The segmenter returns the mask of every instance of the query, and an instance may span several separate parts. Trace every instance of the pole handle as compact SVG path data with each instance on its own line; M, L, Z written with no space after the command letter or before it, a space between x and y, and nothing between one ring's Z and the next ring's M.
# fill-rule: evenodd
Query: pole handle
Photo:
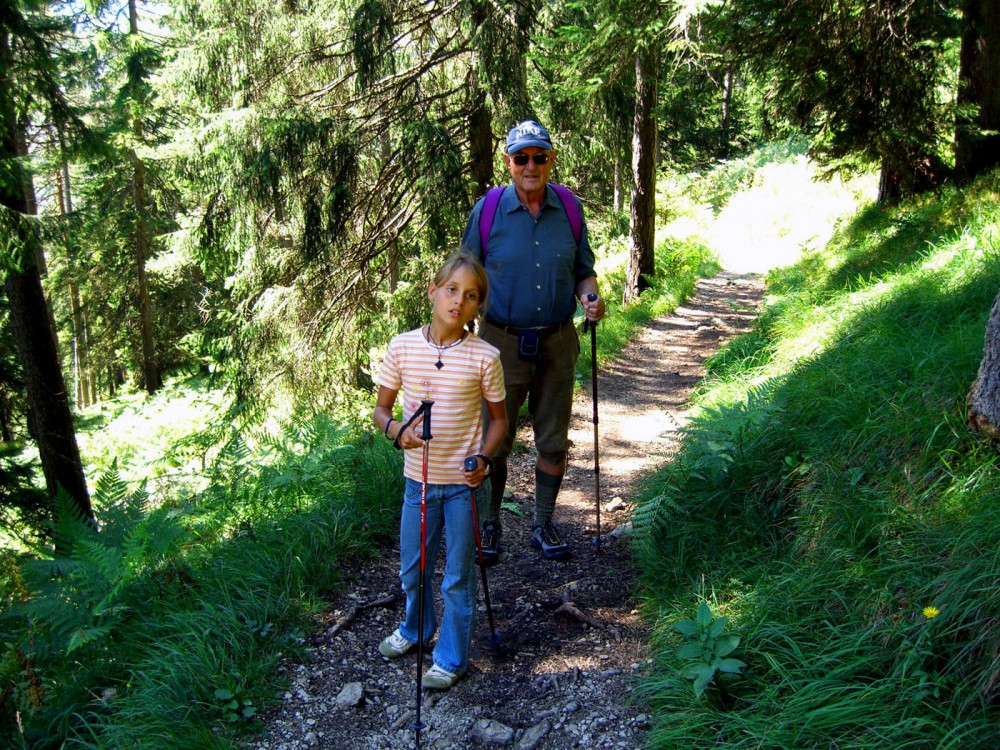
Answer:
M432 439L431 419L432 407L435 401L429 400L423 400L421 410L423 411L424 415L422 423L422 439L426 441Z
M596 329L597 324L596 322L592 322L587 319L585 319L583 327L583 331L585 332L589 329ZM594 292L590 292L587 296L588 301L593 301L597 299L598 295Z

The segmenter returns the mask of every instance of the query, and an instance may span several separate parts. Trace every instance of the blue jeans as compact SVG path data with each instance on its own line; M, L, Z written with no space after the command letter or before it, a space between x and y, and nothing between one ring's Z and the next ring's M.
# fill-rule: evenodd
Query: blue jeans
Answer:
M461 674L467 670L475 613L477 586L475 574L475 547L470 487L463 485L441 485L429 484L427 488L426 513L426 551L424 571L424 643L428 643L437 630L437 617L434 609L433 580L435 561L441 542L442 532L447 528L445 569L441 588L444 610L440 633L433 652L433 663L451 672ZM406 615L399 632L409 641L418 642L418 588L420 573L421 508L422 486L420 482L407 478L400 527L400 577L406 596ZM485 483L476 489L477 513L485 496Z

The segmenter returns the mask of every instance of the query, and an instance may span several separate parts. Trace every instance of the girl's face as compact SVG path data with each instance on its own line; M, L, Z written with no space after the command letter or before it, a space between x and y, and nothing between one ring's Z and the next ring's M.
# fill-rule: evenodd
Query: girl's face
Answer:
M433 303L433 315L434 321L451 329L462 328L476 316L481 302L481 292L476 278L468 268L460 265L447 280L438 287L432 282L429 287L429 296Z

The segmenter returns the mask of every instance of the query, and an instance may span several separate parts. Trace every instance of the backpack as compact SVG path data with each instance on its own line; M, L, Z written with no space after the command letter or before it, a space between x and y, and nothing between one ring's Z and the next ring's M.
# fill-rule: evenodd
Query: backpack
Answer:
M487 252L487 241L490 234L500 198L506 186L498 186L490 189L486 195L480 216L479 227L480 244L483 261L485 263ZM566 212L575 241L578 246L581 240L583 223L581 213L573 194L568 188L560 184L549 183L560 199Z

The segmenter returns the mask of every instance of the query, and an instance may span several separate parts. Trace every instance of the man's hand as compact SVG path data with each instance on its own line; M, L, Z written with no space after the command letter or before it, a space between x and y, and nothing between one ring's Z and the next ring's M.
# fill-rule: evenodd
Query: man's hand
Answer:
M580 295L580 302L584 310L587 320L592 323L596 323L600 321L605 317L606 309L605 300L596 291ZM594 296L594 300L589 298Z

